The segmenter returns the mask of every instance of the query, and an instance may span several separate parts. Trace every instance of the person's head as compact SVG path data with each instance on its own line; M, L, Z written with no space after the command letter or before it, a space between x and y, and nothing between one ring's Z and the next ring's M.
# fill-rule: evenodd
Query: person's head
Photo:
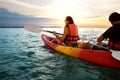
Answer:
M71 16L67 16L65 20L65 23L68 24L74 24L74 22Z
M111 13L109 17L109 21L110 21L112 25L116 24L120 22L120 14L116 12L112 12L114 13Z

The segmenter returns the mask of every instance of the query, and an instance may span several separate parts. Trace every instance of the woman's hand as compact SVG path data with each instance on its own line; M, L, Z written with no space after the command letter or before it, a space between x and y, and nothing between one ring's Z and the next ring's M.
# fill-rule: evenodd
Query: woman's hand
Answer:
M57 35L55 31L53 31L53 35L57 37L55 38L59 38L57 39L61 40L61 37L58 35Z
M56 35L56 32L54 31L53 30L53 35L57 36Z

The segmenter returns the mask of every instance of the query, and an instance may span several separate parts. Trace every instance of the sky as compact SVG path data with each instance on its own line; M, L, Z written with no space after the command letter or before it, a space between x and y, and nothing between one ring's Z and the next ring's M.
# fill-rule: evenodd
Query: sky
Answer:
M120 12L120 0L0 0L0 8L5 9L9 10L8 11L16 13L21 15L33 17L38 18L46 18L57 19L56 23L55 21L52 22L51 20L51 24L59 24L64 25L64 20L66 16L72 16L74 20L75 23L80 26L93 27L109 27L110 25L109 21L108 20L109 15L113 12ZM48 22L49 23L50 25L50 22Z
M57 20L58 22L58 19L48 18L44 18L34 17L23 15L13 12L7 10L2 8L1 10L0 8L0 27L14 27L25 26L23 25L29 24L39 26L50 26L59 25L54 23L56 23Z

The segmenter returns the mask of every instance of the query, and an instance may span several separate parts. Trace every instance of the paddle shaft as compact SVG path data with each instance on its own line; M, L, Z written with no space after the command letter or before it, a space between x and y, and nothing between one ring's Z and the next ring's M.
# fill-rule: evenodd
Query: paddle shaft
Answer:
M53 33L53 31L43 30L42 31L46 32ZM62 35L61 33L57 33L55 34Z
M31 25L25 25L24 28L29 31L36 33L39 33L43 31L46 32L53 33L53 31L44 30L37 26ZM81 37L81 40L88 40L85 38ZM55 34L62 35L64 34L58 33Z

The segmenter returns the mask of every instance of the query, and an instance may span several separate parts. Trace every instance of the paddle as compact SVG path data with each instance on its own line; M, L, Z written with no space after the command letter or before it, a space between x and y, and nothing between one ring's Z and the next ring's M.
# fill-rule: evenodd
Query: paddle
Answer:
M31 25L25 25L24 28L28 31L36 33L39 33L43 31L44 32L54 33L53 32L53 31L44 30L37 26ZM82 37L79 38L83 41L88 41L86 38ZM55 34L62 35L61 33L57 33Z
M36 33L39 33L43 31L44 32L54 33L53 32L53 31L44 30L37 26L31 25L25 25L24 28L28 31ZM61 35L63 34L60 33L55 33Z
M120 61L120 51L109 50L112 52L112 57L115 58L115 59Z

